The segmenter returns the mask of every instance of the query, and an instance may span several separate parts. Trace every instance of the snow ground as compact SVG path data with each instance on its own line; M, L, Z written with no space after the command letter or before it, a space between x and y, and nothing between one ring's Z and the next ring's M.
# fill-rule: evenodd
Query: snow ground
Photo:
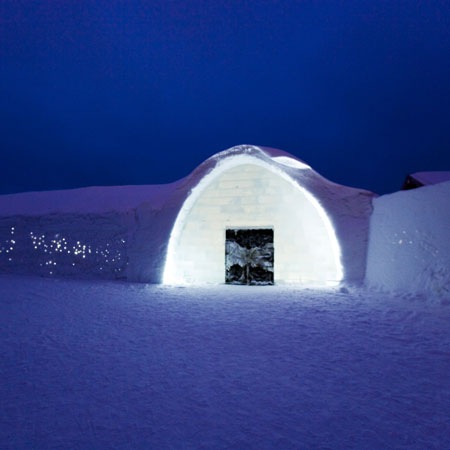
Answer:
M1 416L0 441L1 449L115 449L242 448L319 449L360 448L437 449L450 448L450 302L433 302L423 297L385 295L355 290L340 292L275 286L263 287L231 286L184 288L99 281L78 281L0 275Z

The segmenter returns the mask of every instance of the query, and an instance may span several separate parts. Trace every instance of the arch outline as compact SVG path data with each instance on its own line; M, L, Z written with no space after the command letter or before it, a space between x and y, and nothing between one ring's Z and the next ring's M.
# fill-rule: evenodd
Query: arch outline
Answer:
M190 283L177 272L177 248L185 225L191 211L204 192L211 184L215 180L223 174L232 169L241 165L248 164L258 166L281 178L287 182L303 195L319 216L325 228L334 266L334 276L326 283L331 285L339 283L343 278L344 273L341 261L341 249L331 219L317 197L313 194L283 169L283 165L277 162L276 158L270 157L260 148L255 146L240 146L218 154L207 160L204 165L214 159L215 164L205 173L199 171L202 175L199 181L195 184L182 204L171 231L165 260L162 283L168 285L185 285ZM294 170L312 170L309 166L305 165Z

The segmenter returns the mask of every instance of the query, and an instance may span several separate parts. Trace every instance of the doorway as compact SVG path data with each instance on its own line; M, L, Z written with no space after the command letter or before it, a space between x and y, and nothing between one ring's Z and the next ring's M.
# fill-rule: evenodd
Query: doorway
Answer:
M239 229L231 228L226 230L225 237L225 283L230 284L255 285L274 285L274 232L272 228Z

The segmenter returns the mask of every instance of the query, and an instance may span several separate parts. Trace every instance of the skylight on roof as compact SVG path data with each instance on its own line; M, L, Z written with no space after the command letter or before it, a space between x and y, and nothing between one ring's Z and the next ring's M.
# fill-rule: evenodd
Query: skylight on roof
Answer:
M276 156L278 157L273 157L272 160L278 163L286 166L303 170L307 169L311 169L311 167L304 163L298 160L285 156Z

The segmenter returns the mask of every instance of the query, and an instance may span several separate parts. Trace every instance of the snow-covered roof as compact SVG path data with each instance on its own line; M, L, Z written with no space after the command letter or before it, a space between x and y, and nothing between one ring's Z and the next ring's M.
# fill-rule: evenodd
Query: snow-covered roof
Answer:
M23 193L4 195L0 196L0 216L27 215L39 215L61 213L103 213L113 211L126 211L134 208L145 202L149 202L156 208L162 206L166 197L175 187L176 183L164 185L119 186L88 187L75 189Z
M353 188L335 183L322 176L305 162L289 153L281 150L268 147L249 145L239 145L218 153L209 158L201 164L185 179L189 184L193 186L197 185L200 180L213 170L219 168L221 164L228 164L230 158L235 158L250 157L263 162L280 172L283 172L313 193L317 193L319 197L323 198L327 197L334 198L342 196L347 196L349 191L355 192L363 192L370 196L375 196L372 192L365 190Z
M450 171L432 171L428 172L417 172L409 175L416 180L421 184L425 186L432 185L448 181L450 181Z
M251 145L239 145L215 154L202 163L188 176L176 182L163 185L116 186L89 187L76 189L34 192L4 195L0 196L0 216L6 217L19 215L34 216L65 213L85 213L89 214L132 210L144 203L149 204L152 209L161 209L175 198L176 203L180 198L187 196L192 188L196 186L200 180L230 158L248 156L264 162L287 174L292 178L313 191L319 190L323 194L318 196L334 197L342 190L346 192L351 188L334 183L321 176L302 160L282 150Z

